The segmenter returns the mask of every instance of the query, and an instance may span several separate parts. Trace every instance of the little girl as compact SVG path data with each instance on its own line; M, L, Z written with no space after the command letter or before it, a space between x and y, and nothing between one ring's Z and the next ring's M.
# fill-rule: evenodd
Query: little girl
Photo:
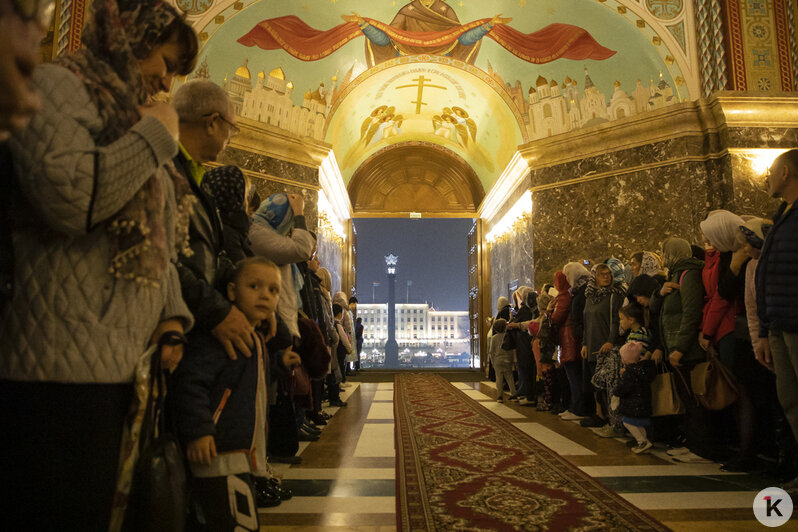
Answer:
M623 365L620 371L620 376L613 393L620 398L618 413L621 417L623 424L636 440L638 444L631 450L637 454L646 452L652 447L652 443L647 439L646 427L650 425L652 413L651 385L656 375L655 363L649 359L642 359L644 345L640 342L633 341L625 343L620 350L620 354Z

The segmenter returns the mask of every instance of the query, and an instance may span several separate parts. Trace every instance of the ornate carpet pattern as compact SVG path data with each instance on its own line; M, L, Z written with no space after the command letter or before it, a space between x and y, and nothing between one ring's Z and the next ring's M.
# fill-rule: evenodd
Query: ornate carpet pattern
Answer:
M510 531L576 530L582 531L669 530L661 524L585 474L569 462L461 392L441 376L432 374L398 374L395 381L395 407L397 474L397 528L401 531L499 530Z

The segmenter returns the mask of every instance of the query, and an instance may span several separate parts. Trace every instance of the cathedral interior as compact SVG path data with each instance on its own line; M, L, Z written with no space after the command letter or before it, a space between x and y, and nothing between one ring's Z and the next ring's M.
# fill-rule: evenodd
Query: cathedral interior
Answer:
M759 526L750 508L757 492L770 485L755 474L722 472L716 463L676 463L662 450L635 456L619 438L601 438L571 422L512 403L496 404L497 389L485 374L489 331L497 300L519 285L540 287L568 262L588 257L628 257L642 249L659 250L664 236L675 235L700 243L699 222L717 208L762 216L774 213L779 204L765 191L765 171L778 155L798 145L798 8L797 0L382 0L171 0L197 33L200 47L196 70L173 83L172 92L191 79L207 79L223 87L234 106L239 133L212 166L237 165L263 198L281 190L301 195L306 202L307 224L318 236L318 257L331 273L333 291L354 295L358 272L358 218L466 218L474 221L468 238L470 342L482 370L448 376L457 392L513 433L524 453L553 453L550 461L584 479L585 490L607 490L615 515L641 514L625 524L591 521L591 529L646 530L754 530ZM503 521L491 513L533 508L553 512L551 485L474 493L488 508L486 516L453 513L419 520L427 507L408 486L424 470L412 470L399 458L407 427L415 423L412 396L439 384L434 380L401 384L392 377L363 375L341 394L350 406L338 409L318 441L301 445L302 464L274 466L295 498L260 512L261 530L571 530L567 521ZM42 54L45 62L77 49L92 0L60 0ZM445 473L432 471L428 483L455 482ZM486 451L480 460L500 464L500 458Z

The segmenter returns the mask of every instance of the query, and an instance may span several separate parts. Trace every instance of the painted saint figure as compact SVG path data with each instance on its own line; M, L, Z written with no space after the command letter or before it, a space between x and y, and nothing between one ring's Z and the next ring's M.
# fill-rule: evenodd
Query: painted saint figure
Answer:
M384 31L369 23L357 14L341 16L345 21L357 23L366 38L366 58L369 67L401 55L430 54L452 57L473 65L476 59L482 38L490 32L495 24L508 23L513 19L497 15L489 22L478 26L463 33L454 42L447 42L437 47L408 45L393 39ZM449 6L442 0L415 0L401 9L390 24L390 28L415 33L443 32L459 28L461 24L453 8Z

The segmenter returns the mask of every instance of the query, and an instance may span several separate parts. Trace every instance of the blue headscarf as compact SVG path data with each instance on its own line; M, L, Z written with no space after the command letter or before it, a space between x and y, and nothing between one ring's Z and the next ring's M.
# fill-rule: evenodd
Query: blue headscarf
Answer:
M261 203L253 218L254 223L267 224L282 236L286 236L294 226L294 214L289 202L287 194L281 193L272 195Z
M612 273L614 283L626 283L626 276L625 267L623 263L618 259L613 257L613 258L608 259L605 263L610 269Z
M272 195L263 201L253 217L253 222L263 225L267 225L272 229L282 236L286 236L290 232L294 225L294 214L289 202L287 194L282 193ZM300 271L296 264L291 264L292 278L297 298L298 307L302 309L302 300L300 292L304 285L304 280Z

